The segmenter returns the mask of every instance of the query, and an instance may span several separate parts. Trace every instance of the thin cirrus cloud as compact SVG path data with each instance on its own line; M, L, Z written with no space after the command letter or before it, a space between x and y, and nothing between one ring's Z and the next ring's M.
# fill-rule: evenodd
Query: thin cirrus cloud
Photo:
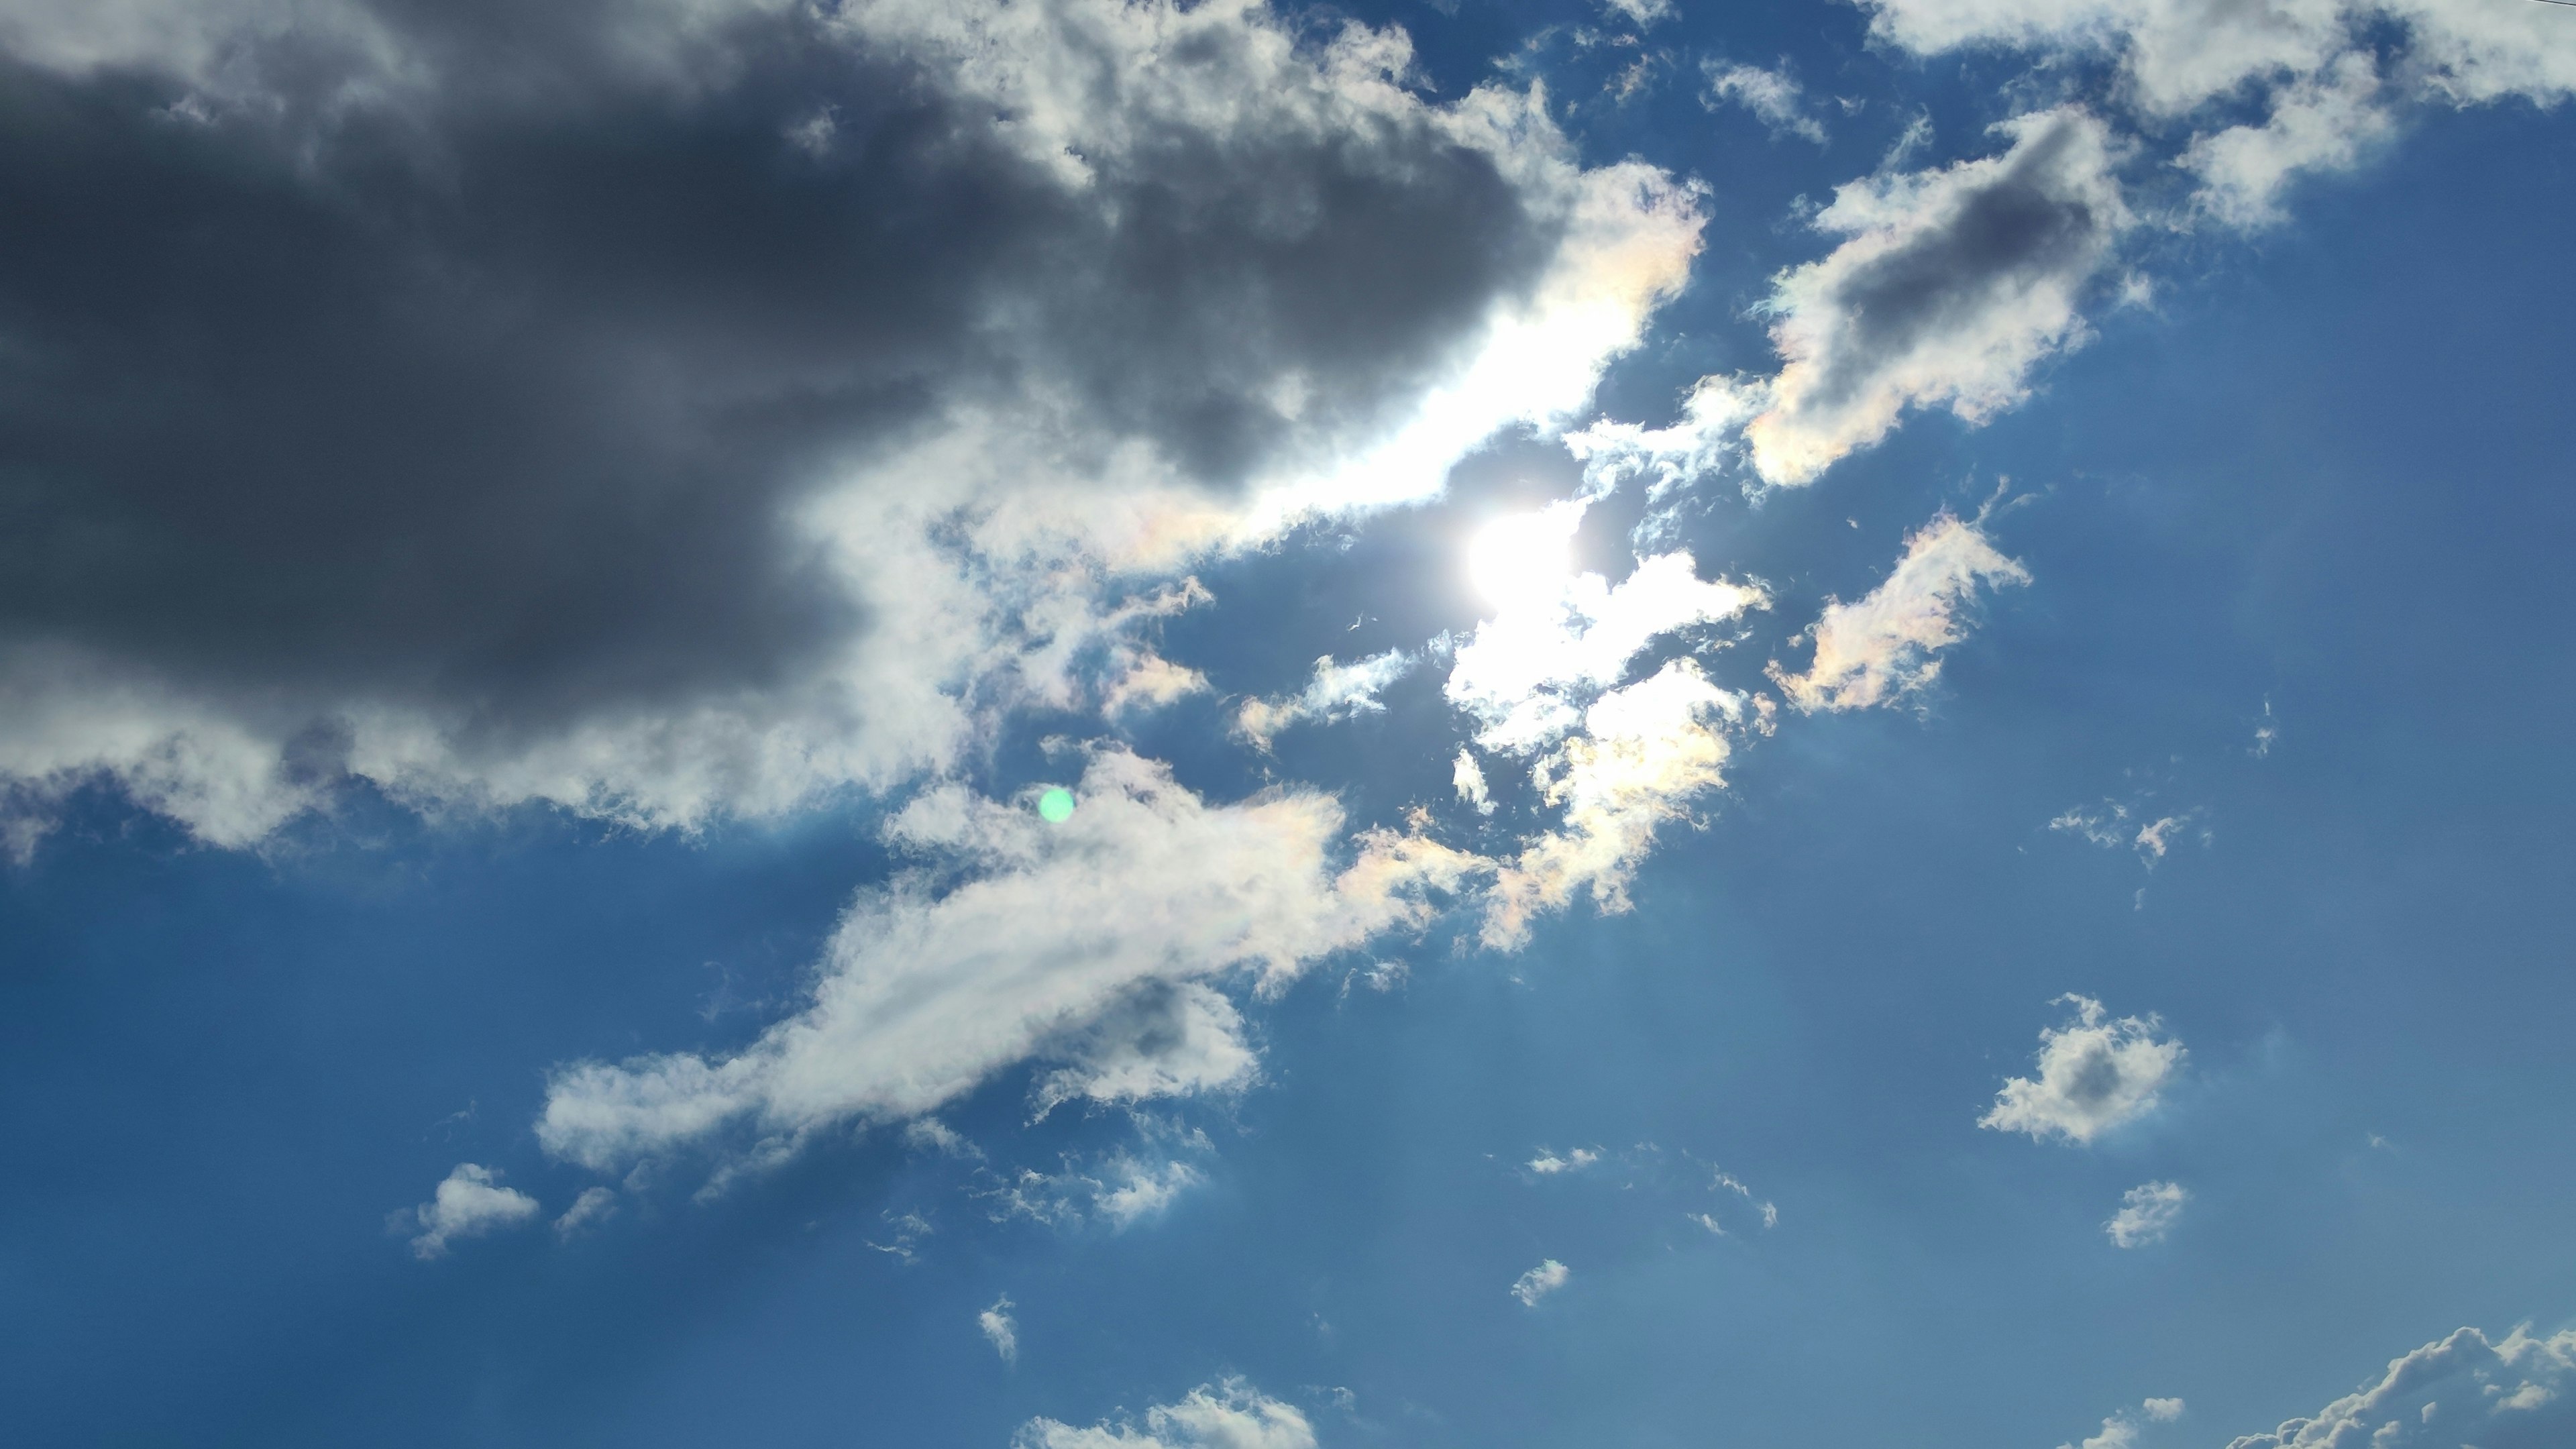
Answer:
M2287 1420L2272 1430L2232 1438L2227 1449L2323 1449L2366 1442L2374 1446L2448 1446L2467 1442L2493 1449L2541 1449L2570 1442L2576 1434L2576 1385L2576 1329L2535 1338L2524 1325L2495 1340L2468 1326L2393 1359L2379 1377L2311 1413Z
M1150 1406L1139 1420L1100 1423L1082 1428L1044 1417L1030 1420L1013 1436L1012 1449L1316 1449L1317 1441L1311 1422L1300 1409L1258 1391L1239 1377L1203 1385L1173 1403Z
M945 769L999 709L1107 692L1118 707L1167 700L1194 682L1135 653L1114 681L1082 677L1086 646L1121 643L1119 600L1171 579L1190 557L1264 539L1302 517L1428 496L1456 456L1506 422L1567 416L1685 274L1699 241L1697 193L1642 162L1584 168L1533 93L1490 86L1437 102L1408 87L1402 32L1355 27L1306 43L1261 5L634 4L619 26L490 31L471 10L316 0L286 34L255 4L48 7L1 31L0 174L12 192L5 404L13 527L0 552L0 789L14 847L31 848L71 792L103 780L215 844L252 844L353 781L445 809L541 802L649 828L780 812Z
M2058 1001L2075 1009L2071 1021L2041 1029L2035 1077L2008 1078L1990 1110L1978 1120L1981 1127L2081 1146L2154 1110L2164 1089L2177 1078L2188 1055L2180 1041L2162 1035L2157 1017L2110 1017L2100 1001L2070 993Z
M426 1262L445 1256L451 1243L526 1224L540 1215L540 1205L534 1197L501 1184L499 1172L476 1163L460 1163L437 1187L431 1200L393 1216L390 1225L397 1231L419 1230L409 1240L414 1255Z

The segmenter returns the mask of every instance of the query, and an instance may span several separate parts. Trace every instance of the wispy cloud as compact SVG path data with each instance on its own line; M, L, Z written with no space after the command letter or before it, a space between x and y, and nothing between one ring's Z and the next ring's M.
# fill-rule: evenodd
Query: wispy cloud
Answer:
M1784 64L1776 69L1765 69L1746 64L1710 60L1703 65L1709 88L1706 99L1712 107L1721 103L1739 104L1759 118L1775 134L1794 134L1822 146L1828 140L1823 125L1801 107L1801 89Z
M1018 1356L1018 1342L1012 1300L1005 1293L990 1307L981 1311L977 1317L978 1327L1004 1363L1015 1364Z
M1279 732L1298 723L1338 721L1359 714L1384 712L1378 696L1388 686L1414 668L1420 659L1398 648L1339 665L1328 656L1317 658L1309 684L1298 694L1284 698L1248 700L1237 709L1235 731L1261 749L1268 750Z
M1525 1306L1534 1307L1545 1297L1563 1288L1570 1281L1571 1271L1565 1264L1553 1259L1547 1259L1524 1273L1511 1285L1510 1294Z
M1814 642L1814 657L1804 673L1790 673L1775 661L1768 672L1794 706L1808 712L1865 708L1892 702L1927 687L1940 673L1938 654L1963 638L1963 616L1980 588L2029 583L2029 571L1995 549L1976 521L1965 521L1945 512L1907 539L1904 553L1888 578L1857 602L1831 601L1808 632Z

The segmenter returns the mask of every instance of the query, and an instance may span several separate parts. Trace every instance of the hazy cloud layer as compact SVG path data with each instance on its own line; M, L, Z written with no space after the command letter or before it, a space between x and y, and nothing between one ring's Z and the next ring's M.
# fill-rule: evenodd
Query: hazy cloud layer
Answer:
M1298 1408L1263 1394L1238 1378L1199 1387L1176 1403L1149 1407L1140 1422L1103 1423L1083 1429L1043 1417L1029 1421L1013 1438L1014 1449L1315 1449L1317 1442L1311 1423Z
M2161 1092L2179 1073L2187 1053L2180 1042L2158 1034L2162 1025L2155 1016L2110 1018L2100 1001L2072 994L2058 999L2075 1009L2074 1021L2041 1030L2036 1078L2008 1078L1990 1111L1978 1120L1981 1127L2025 1133L2038 1140L2087 1145L2105 1132L2146 1114L2156 1106Z
M2576 1385L2576 1330L2533 1338L2524 1326L2495 1341L2467 1326L2391 1361L2381 1378L2309 1415L2285 1421L2274 1430L2232 1439L2227 1449L2340 1449L2367 1444L2372 1449L2474 1444L2483 1449L2544 1449L2576 1440L2576 1400L2567 1391Z
M1808 712L1862 708L1891 703L1932 683L1941 668L1937 654L1963 638L1963 616L1979 588L2029 583L2029 571L1996 550L1977 524L1944 513L1910 536L1894 572L1856 603L1830 601L1809 633L1814 642L1814 656L1806 672L1791 675L1775 661L1768 671L1793 706Z
M315 2L23 8L0 27L0 177L19 201L0 225L13 264L0 283L0 792L22 847L65 793L102 776L213 842L252 842L355 776L427 805L545 802L651 826L778 810L946 763L986 711L1038 699L1150 703L1189 684L1120 648L1118 600L1197 552L1257 537L1314 508L1362 508L1433 491L1447 462L1505 421L1562 416L1681 278L1698 241L1696 197L1642 163L1584 171L1533 97L1493 87L1437 103L1406 88L1403 36L1359 27L1307 44L1258 4L690 4L603 0L538 18L482 8Z

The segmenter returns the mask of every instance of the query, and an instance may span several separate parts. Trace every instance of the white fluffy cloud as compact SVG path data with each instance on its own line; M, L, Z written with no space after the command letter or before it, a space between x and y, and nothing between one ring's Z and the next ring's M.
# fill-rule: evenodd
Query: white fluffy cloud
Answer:
M1311 1423L1298 1408L1263 1394L1238 1378L1197 1388L1176 1403L1149 1407L1140 1422L1105 1422L1089 1427L1077 1427L1047 1418L1032 1419L1014 1435L1013 1449L1316 1449L1317 1441Z
M2233 1438L2227 1449L2399 1449L2475 1443L2485 1449L2541 1449L2576 1441L2576 1399L2566 1391L2576 1384L2576 1329L2534 1338L2524 1325L2496 1341L2468 1326L2392 1360L2380 1378L2308 1415L2287 1420L2271 1431Z
M417 1227L419 1231L409 1241L415 1255L426 1262L443 1256L452 1242L527 1223L540 1213L540 1205L532 1196L501 1185L498 1171L473 1163L460 1163L437 1187L433 1199L393 1218L397 1228Z
M2103 1225L2107 1235L2116 1247L2130 1249L2161 1242L2179 1219L2191 1196L2188 1190L2173 1182L2157 1181L2136 1186L2124 1193L2121 1208Z
M1867 596L1853 603L1831 601L1810 631L1815 645L1813 661L1803 674L1790 674L1775 662L1769 671L1792 704L1804 711L1855 709L1888 703L1931 684L1941 667L1934 655L1961 639L1961 617L1979 588L2029 583L2028 570L1996 550L1977 524L1944 513L1910 536L1894 572Z
M1510 1288L1510 1294L1525 1306L1534 1307L1540 1300L1564 1287L1570 1280L1570 1270L1564 1263L1548 1258L1519 1276Z
M2187 1055L2181 1042L2157 1035L2162 1027L2156 1016L2110 1018L2100 1001L2072 994L2058 999L2076 1009L2073 1021L2041 1030L2036 1078L2010 1077L1978 1125L1989 1129L2023 1132L2042 1142L2055 1139L2078 1145L2089 1144L2105 1132L2143 1116L2157 1105L2160 1092L2178 1076Z
M831 942L809 1003L738 1054L714 1060L687 1053L573 1064L555 1071L537 1130L548 1152L602 1170L742 1129L777 1151L832 1123L899 1120L932 1112L1008 1066L1037 1056L1065 1064L1040 1086L1041 1104L1077 1096L1111 1101L1239 1083L1250 1069L1238 1013L1204 983L1245 976L1275 990L1319 957L1430 917L1430 892L1458 890L1482 863L1424 840L1378 831L1362 836L1350 865L1334 870L1343 816L1328 796L1292 791L1210 806L1152 762L1108 748L1090 757L1070 820L1049 826L1022 802L993 802L951 785L924 793L889 824L890 840L938 859L952 879L919 873L863 895Z

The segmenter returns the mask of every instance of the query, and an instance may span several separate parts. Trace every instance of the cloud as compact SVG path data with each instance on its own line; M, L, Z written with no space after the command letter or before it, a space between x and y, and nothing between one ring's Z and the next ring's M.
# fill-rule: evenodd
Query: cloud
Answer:
M1968 47L2007 46L2059 59L2109 58L2116 67L2118 101L2157 132L2252 101L2260 119L2191 131L2179 162L2203 182L2193 201L2201 214L2231 226L2259 227L2280 221L2279 194L2295 175L2349 169L2395 132L2402 106L2442 104L2465 107L2515 96L2546 107L2576 94L2576 39L2541 6L2453 5L2439 0L2261 0L2215 7L2154 0L1868 0L1875 36L1922 55Z
M1017 705L1147 707L1194 684L1132 640L1127 600L1201 555L1258 542L1303 517L1428 497L1453 459L1504 424L1565 419L1685 275L1700 229L1698 193L1642 162L1585 169L1534 93L1490 86L1438 101L1413 88L1402 32L1353 26L1308 39L1262 5L1075 0L1053 5L636 0L612 24L496 25L484 9L325 0L295 5L143 3L16 12L0 30L0 179L14 197L0 422L12 528L0 543L0 771L8 841L27 849L70 793L103 780L216 844L253 844L357 781L433 812L545 804L652 829L779 813L941 772Z
M1316 659L1311 680L1301 693L1282 699L1251 699L1238 708L1235 731L1266 752L1278 732L1292 725L1309 721L1336 722L1357 714L1384 712L1377 695L1412 669L1420 660L1400 649L1393 649L1343 665L1334 663L1329 655Z
M1691 554L1674 552L1639 559L1628 577L1613 585L1594 572L1531 582L1458 646L1444 690L1450 702L1479 721L1477 744L1497 752L1527 756L1549 747L1577 726L1585 703L1620 682L1635 657L1660 637L1729 622L1769 602L1758 585L1699 580ZM1581 511L1569 510L1566 533Z
M1046 1418L1031 1419L1013 1436L1013 1449L1317 1449L1312 1424L1298 1408L1258 1392L1239 1377L1213 1384L1200 1386L1175 1404L1149 1406L1141 1422L1124 1421L1079 1428Z
M1489 892L1481 940L1491 949L1513 949L1525 941L1537 916L1562 909L1587 891L1598 909L1612 914L1629 908L1626 886L1664 823L1689 818L1691 800L1724 784L1722 769L1732 751L1728 730L1767 725L1767 717L1740 694L1714 686L1693 659L1675 659L1645 680L1601 695L1582 712L1580 732L1539 765L1534 777L1543 801L1562 810L1559 826L1534 836L1500 866Z
M1530 1172L1543 1175L1551 1175L1572 1171L1578 1171L1599 1162L1601 1154L1597 1149L1574 1148L1562 1159L1548 1149L1542 1148L1526 1165Z
M2005 153L1927 171L1876 175L1844 184L1812 223L1846 239L1824 258L1781 273L1765 306L1783 365L1775 377L1739 385L1737 409L1754 410L1741 429L1753 468L1770 485L1805 484L1835 460L1884 438L1907 408L1944 407L1973 425L2028 397L2030 372L2047 357L2081 342L2087 334L2080 312L2088 288L2133 220L2114 172L2119 150L2103 122L2076 106L2013 117L1994 128L2012 142Z
M415 1256L426 1262L444 1256L451 1241L483 1235L533 1220L541 1210L536 1198L499 1184L499 1172L473 1163L460 1163L438 1186L432 1200L393 1217L391 1224L397 1232L416 1226L420 1231L409 1240Z
M2133 1449L2139 1441L2139 1429L2135 1418L2125 1410L2104 1419L2100 1431L2076 1444L2062 1444L2058 1449ZM2150 1398L2141 1403L2140 1410L2150 1422L2169 1422L2181 1416L2184 1402L2178 1398Z
M1110 1153L1089 1167L1068 1166L1053 1175L1026 1168L997 1186L976 1190L990 1205L990 1216L996 1221L1023 1218L1056 1227L1097 1220L1120 1232L1142 1220L1160 1217L1185 1191L1207 1180L1196 1165L1177 1157L1141 1156L1123 1150ZM1206 1145L1202 1137L1191 1144L1204 1151Z
M828 946L809 1003L730 1057L678 1053L566 1065L553 1072L536 1132L550 1154L602 1170L740 1133L759 1139L759 1151L792 1151L810 1132L847 1121L896 1121L934 1112L1008 1066L1036 1057L1063 1064L1037 1087L1041 1107L1076 1096L1111 1102L1240 1083L1251 1070L1239 1015L1207 983L1233 977L1277 990L1318 958L1430 919L1432 894L1462 889L1482 863L1422 839L1368 831L1347 866L1333 870L1343 815L1327 796L1281 791L1231 805L1210 805L1172 779L1167 767L1109 747L1091 755L1069 820L1048 825L1024 802L989 801L955 785L925 791L888 824L888 839L937 863L861 895Z
M1005 1364L1016 1364L1018 1353L1016 1323L1011 1311L1014 1305L1005 1293L990 1307L980 1312L977 1318L978 1326Z
M2496 1341L2467 1326L2391 1361L2382 1377L2306 1416L2289 1419L2272 1431L2233 1438L2227 1449L2329 1449L2366 1443L2374 1449L2475 1443L2485 1449L2538 1449L2566 1443L2576 1434L2576 1398L2566 1391L2576 1383L2576 1330L2534 1338L2525 1325Z
M1909 537L1894 572L1873 591L1855 604L1830 601L1811 631L1816 650L1808 671L1790 675L1775 661L1768 671L1792 704L1807 712L1864 708L1889 703L1928 686L1937 677L1941 662L1932 656L1963 638L1959 619L1980 584L1990 587L2029 583L2029 571L1997 551L1975 522L1963 521L1945 512Z
M1483 815L1491 815L1496 807L1480 764L1469 750L1463 747L1458 752L1453 763L1453 787L1459 799Z
M1535 1307L1540 1300L1565 1286L1570 1278L1570 1269L1562 1263L1548 1258L1520 1276L1508 1291L1526 1306Z
M1793 134L1823 146L1828 138L1821 124L1802 110L1800 87L1784 66L1774 71L1740 63L1727 63L1712 59L1703 64L1709 85L1706 101L1713 108L1721 102L1743 105L1776 134Z
M617 1210L616 1191L603 1186L591 1186L582 1191L567 1210L555 1220L553 1227L559 1237L570 1238L583 1232L612 1216Z
M2072 1023L2041 1029L2036 1078L2009 1078L1978 1126L1995 1130L2023 1132L2042 1142L2054 1139L2085 1146L2105 1132L2143 1116L2157 1105L2159 1093L2177 1076L2187 1055L2181 1042L2157 1036L2161 1023L2155 1016L2109 1019L2101 1002L2072 993L2057 1000L2076 1009Z
M2123 1205L2103 1227L2114 1245L2126 1250L2161 1242L2180 1217L2191 1193L2176 1183L2157 1180L2129 1189L2123 1196Z
M2071 833L2104 848L2132 847L2150 868L2165 857L2177 837L2203 815L2198 807L2169 815L2157 815L2131 826L2135 819L2148 813L2143 801L2128 803L2107 799L2098 807L2071 807L2049 821L2050 830ZM2204 845L2211 837L2206 828L2200 832Z

